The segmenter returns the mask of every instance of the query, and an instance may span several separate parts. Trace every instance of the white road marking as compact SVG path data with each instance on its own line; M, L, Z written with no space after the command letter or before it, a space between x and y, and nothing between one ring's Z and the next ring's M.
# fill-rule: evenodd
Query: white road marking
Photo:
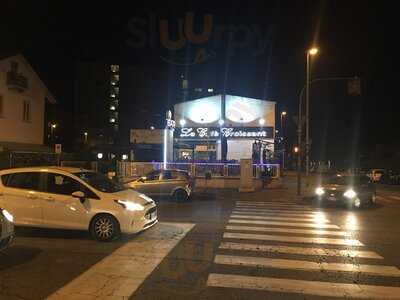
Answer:
M214 262L218 264L247 266L252 267L260 267L281 269L309 271L321 271L344 272L353 272L379 276L400 277L400 271L397 267L391 266L374 265L352 264L316 262L301 260L296 260L280 259L260 257L235 256L225 255L218 255L217 253Z
M253 201L236 201L236 204L246 204L263 205L277 205L294 206L302 206L303 208L303 205L295 203L283 202L271 202Z
M294 243L322 244L340 245L351 246L364 246L360 241L353 239L344 239L322 238L299 237L295 236L281 236L260 234L238 233L224 233L223 236L224 239L246 239L255 240L272 241L276 241Z
M309 207L301 206L289 206L273 204L269 205L265 204L236 204L236 207L243 207L262 208L271 208L288 209L307 210L313 210Z
M310 211L296 210L292 210L272 209L266 209L250 208L244 207L242 208L234 208L235 211L246 211L250 212L269 213L277 213L296 214L310 214L317 215L324 214L323 212L315 211Z
M227 231L228 230L248 231L265 232L271 232L288 233L301 234L320 235L343 236L345 237L352 236L352 232L340 231L317 230L309 229L302 229L284 228L270 227L248 226L237 225L235 226L229 226L230 225L226 226Z
M270 216L263 216L243 215L239 215L233 214L232 213L231 218L247 219L264 220L271 220L284 221L303 222L328 223L330 223L330 221L322 217L316 216L313 218L308 218L290 217Z
M261 252L271 252L275 253L296 254L302 255L321 256L337 256L355 258L383 259L383 257L372 251L345 250L335 249L314 248L302 247L298 247L280 246L274 245L252 244L238 243L222 242L219 247L220 249L231 250L252 251Z
M164 258L175 246L194 226L194 224L180 223L159 223L154 227L133 238L128 242L97 263L85 272L51 295L47 299L53 300L56 299L68 300L83 299L106 299L128 299Z
M258 211L282 211L304 213L312 213L312 210L308 209L291 208L277 207L258 207L243 205L239 205L234 208L235 209L252 209Z
M236 275L218 274L213 273L208 276L207 285L213 287L237 288L244 289L260 290L264 291L286 293L295 293L305 295L310 295L323 296L331 298L334 297L346 299L352 298L363 299L399 299L400 291L400 287L390 287L370 285L365 285L327 282L298 280L290 279L284 279L261 277Z
M308 228L327 229L338 229L340 228L336 225L332 224L327 224L307 223L297 223L283 222L273 221L253 220L229 219L228 223L248 224L267 225L285 226L290 227L304 227Z
M318 216L318 214L308 213L277 213L269 211L264 212L260 212L257 210L237 209L236 209L231 212L234 214L239 214L258 215L271 215L275 216L294 217L313 217Z

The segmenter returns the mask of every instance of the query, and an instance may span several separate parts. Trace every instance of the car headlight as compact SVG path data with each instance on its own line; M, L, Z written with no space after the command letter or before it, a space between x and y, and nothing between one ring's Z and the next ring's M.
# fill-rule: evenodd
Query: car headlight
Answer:
M325 194L325 192L323 188L321 187L317 187L315 191L316 195L320 196L324 194Z
M115 200L116 204L117 203L126 209L130 211L142 211L144 210L144 206L140 204L129 201L123 200Z
M140 197L146 201L150 203L154 203L153 199L144 194L139 194L139 198Z
M14 220L14 218L12 214L7 211L8 210L2 209L4 210L1 210L2 215L10 222L13 222Z
M357 194L354 190L350 189L346 191L343 195L346 197L351 199L352 198L356 197L357 195Z

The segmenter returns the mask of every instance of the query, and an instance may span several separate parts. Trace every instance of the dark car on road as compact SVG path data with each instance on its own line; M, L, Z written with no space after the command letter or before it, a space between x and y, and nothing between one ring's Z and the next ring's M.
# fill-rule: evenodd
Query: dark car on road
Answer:
M353 175L344 175L339 174L323 179L322 184L315 189L315 194L318 200L322 204L326 204L331 203L344 205L349 208L358 208L364 205L370 205L374 203L376 195L375 186L367 176Z

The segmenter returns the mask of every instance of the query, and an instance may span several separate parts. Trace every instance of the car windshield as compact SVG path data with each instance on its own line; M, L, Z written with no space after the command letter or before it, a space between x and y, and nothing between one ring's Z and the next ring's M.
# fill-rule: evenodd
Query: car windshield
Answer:
M324 180L325 185L326 184L343 185L356 185L365 184L369 182L369 178L365 176L335 176Z
M124 190L123 186L111 180L107 177L106 176L99 173L91 172L81 172L77 173L73 173L75 175L96 189L102 192L109 193L113 193L118 192Z

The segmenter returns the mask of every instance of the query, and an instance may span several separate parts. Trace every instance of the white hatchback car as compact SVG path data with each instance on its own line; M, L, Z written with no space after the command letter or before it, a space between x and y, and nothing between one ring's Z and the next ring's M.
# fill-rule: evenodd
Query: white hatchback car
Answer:
M122 233L136 233L146 229L156 224L158 220L156 206L153 200L145 195L129 189L123 188L103 175L92 171L77 168L63 167L30 167L4 170L0 171L0 206L8 210L14 217L14 225L22 226L65 229L88 230L95 239L102 241L110 241L116 238Z

